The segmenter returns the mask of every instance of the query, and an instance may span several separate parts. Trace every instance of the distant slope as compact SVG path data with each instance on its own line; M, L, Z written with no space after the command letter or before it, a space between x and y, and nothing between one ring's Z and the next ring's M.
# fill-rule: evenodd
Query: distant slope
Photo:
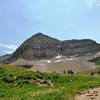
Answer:
M80 57L68 58L65 56L58 56L56 57L51 59L37 60L32 61L23 59L19 59L12 63L10 63L10 65L14 65L15 67L15 65L20 66L31 66L31 69L34 71L49 72L65 72L63 71L67 72L69 70L73 70L75 72L85 71L88 70L93 69L97 67L99 67L94 64L95 63L89 62L88 61L89 58L86 56Z
M100 65L100 58L96 61L96 65Z
M96 55L88 61L93 62L97 65L100 65L100 52L96 53L98 54L94 54Z
M97 58L94 58L88 61L94 62L96 65L100 65L100 57L95 57Z
M5 61L11 57L13 55L11 54L7 54L3 56L0 56L0 64L6 63L3 61Z

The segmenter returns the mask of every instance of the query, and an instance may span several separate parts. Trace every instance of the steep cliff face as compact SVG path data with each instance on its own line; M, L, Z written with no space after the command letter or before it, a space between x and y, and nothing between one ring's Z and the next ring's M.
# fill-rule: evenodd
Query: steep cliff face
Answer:
M35 35L25 41L12 55L9 59L5 60L6 63L15 61L16 60L20 58L22 58L28 60L43 59L43 58L47 59L48 58L52 58L58 55L59 54L66 56L78 56L92 54L97 52L100 51L100 45L95 42L95 41L87 39L79 40L73 40L61 41L54 38L48 36L41 33L39 33Z
M47 59L45 58L51 58L57 55L58 55L59 52L58 51L60 47L61 41L48 36L41 33L39 33L33 36L27 40L13 53L12 58L13 59L23 58L27 60L41 59L43 58Z
M63 41L63 42L62 46L64 50L63 53L65 55L72 55L76 56L87 55L95 53L99 51L100 51L100 45L95 42L95 41L88 39L85 39L81 40L73 40Z

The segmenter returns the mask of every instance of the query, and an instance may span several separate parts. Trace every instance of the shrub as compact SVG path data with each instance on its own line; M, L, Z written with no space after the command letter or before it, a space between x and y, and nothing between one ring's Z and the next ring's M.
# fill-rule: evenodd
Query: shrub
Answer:
M15 80L12 74L11 74L5 73L7 74L3 74L2 80L7 83L13 83Z

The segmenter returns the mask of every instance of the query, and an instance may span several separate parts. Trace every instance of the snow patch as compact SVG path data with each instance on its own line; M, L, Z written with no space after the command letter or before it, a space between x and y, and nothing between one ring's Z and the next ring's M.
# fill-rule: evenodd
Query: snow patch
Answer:
M51 63L51 60L42 60L39 62L46 63Z
M57 54L59 55L54 58L58 59L62 57L63 56L59 54Z
M67 61L76 60L78 58L66 58Z
M50 59L49 61L48 59L48 63L51 63Z

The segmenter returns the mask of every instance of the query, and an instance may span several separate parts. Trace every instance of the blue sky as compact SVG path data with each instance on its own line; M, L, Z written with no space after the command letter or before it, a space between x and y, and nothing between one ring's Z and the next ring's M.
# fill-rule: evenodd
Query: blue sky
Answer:
M0 0L0 54L9 53L15 50L24 40L38 32L41 32L56 38L63 40L68 39L77 39L88 38L93 39L100 43L100 0Z

